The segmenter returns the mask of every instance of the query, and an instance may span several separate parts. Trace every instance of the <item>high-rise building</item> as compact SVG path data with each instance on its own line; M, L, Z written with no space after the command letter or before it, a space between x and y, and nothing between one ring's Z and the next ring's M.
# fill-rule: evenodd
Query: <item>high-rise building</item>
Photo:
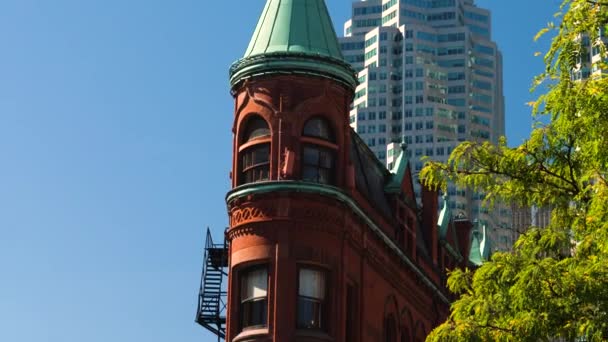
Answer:
M513 205L511 209L512 213L512 224L514 239L516 239L524 232L531 227L546 228L550 223L552 207L548 206L543 207L531 206L523 206Z
M577 67L572 71L571 76L573 80L577 81L587 79L593 76L598 77L608 72L605 68L606 62L604 56L601 51L601 46L602 46L608 43L608 37L602 28L593 42L589 35L580 35L576 41L581 44L582 51L578 57L577 63Z
M453 149L461 142L467 140L496 142L504 133L504 101L502 85L502 56L491 36L491 16L488 10L477 7L473 0L371 0L355 2L352 6L352 18L344 24L344 37L339 40L345 58L358 72L359 83L350 115L350 123L377 156L391 168L402 143L407 143L407 155L415 173L421 170L424 156L441 161L446 161ZM465 191L450 185L448 191L450 207L456 214L460 213L479 221L479 227L486 226L496 250L508 250L513 242L510 226L511 215L509 206L499 205L492 209L481 207L482 194ZM419 185L416 183L416 192L420 198Z

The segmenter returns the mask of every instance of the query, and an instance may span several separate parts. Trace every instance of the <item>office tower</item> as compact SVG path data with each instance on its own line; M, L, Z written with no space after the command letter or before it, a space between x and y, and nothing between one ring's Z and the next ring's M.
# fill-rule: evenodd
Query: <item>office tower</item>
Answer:
M607 72L605 65L606 61L605 56L601 51L601 46L608 44L608 38L603 30L602 30L594 41L587 35L580 35L577 42L580 43L583 50L578 57L577 66L571 73L572 79L576 81L586 79L592 77L601 77L602 74L606 74Z
M545 228L550 224L552 207L550 206L539 207L535 206L521 206L513 204L511 209L512 215L512 225L513 239L514 241L523 233L531 227Z
M502 84L502 56L491 36L491 16L488 10L477 7L473 0L373 0L355 2L352 6L352 18L344 24L344 37L339 40L345 58L358 72L359 83L350 115L350 123L382 162L391 168L402 143L407 144L407 153L414 172L418 173L423 166L422 157L426 156L434 160L446 161L453 149L461 142L467 140L496 142L504 133L504 102ZM451 208L455 214L462 213L479 222L479 227L486 226L496 249L505 250L510 248L512 240L510 207L499 205L492 210L481 207L482 195L449 186L448 195ZM414 184L420 201L419 185Z

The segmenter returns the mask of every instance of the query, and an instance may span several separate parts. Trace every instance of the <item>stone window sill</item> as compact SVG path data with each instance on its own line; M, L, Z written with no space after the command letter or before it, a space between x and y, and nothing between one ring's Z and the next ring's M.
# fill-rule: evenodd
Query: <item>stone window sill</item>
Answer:
M247 341L251 339L264 338L264 337L269 338L269 332L268 328L258 328L254 329L251 329L245 330L240 333L235 337L234 337L232 341L235 342L244 341L242 342Z

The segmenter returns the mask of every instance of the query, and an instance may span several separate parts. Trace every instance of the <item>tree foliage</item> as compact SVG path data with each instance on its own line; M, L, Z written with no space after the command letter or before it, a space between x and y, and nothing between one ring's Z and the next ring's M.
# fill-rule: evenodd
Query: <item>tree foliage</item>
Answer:
M558 338L567 341L608 341L608 78L598 73L579 80L575 76L581 69L581 60L588 59L590 51L599 52L606 61L606 47L599 38L600 34L608 33L608 3L585 0L564 0L556 16L556 24L551 23L536 36L553 35L550 48L544 58L546 68L534 81L534 86L547 90L532 105L533 114L538 120L529 138L520 147L508 147L504 138L497 144L472 142L464 142L453 151L446 163L428 162L420 175L427 185L445 188L448 181L486 194L486 201L491 205L495 200L529 207L533 205L552 208L551 224L543 229L532 227L521 235L511 253L496 253L491 260L476 270L456 270L449 275L448 287L460 297L453 303L450 318L433 331L427 341L549 341ZM608 70L608 65L600 61L593 68Z

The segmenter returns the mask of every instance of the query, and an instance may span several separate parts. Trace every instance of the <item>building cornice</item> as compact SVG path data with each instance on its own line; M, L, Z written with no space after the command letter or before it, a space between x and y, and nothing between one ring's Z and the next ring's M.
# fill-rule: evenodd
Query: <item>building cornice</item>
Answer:
M250 56L236 61L231 67L229 72L231 89L236 89L242 81L252 78L268 75L283 74L300 74L327 78L336 81L346 87L352 93L358 84L355 70L349 64L342 60L326 56L307 53L289 52L276 52Z
M245 196L270 193L275 192L290 192L313 193L329 197L337 200L345 204L368 225L373 232L407 265L418 275L424 284L428 287L445 303L449 305L451 302L441 290L426 275L381 229L359 206L351 197L340 189L336 187L315 183L296 181L271 181L269 182L263 182L246 184L235 188L228 192L226 196L226 201L229 206L235 200Z

